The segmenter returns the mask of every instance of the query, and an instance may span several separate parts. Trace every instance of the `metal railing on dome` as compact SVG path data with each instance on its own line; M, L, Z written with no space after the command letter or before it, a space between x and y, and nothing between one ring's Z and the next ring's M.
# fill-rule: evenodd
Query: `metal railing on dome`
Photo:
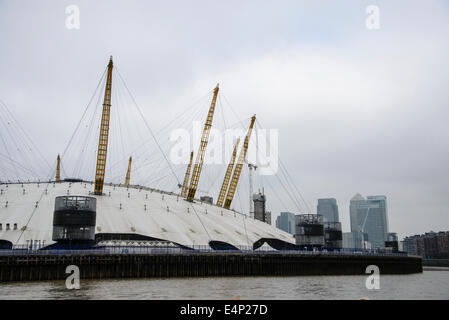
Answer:
M237 246L236 249L217 250L213 249L208 245L193 245L190 247L156 246L95 246L85 249L48 249L44 246L15 245L10 249L0 249L0 256L13 255L116 255L139 254L148 254L152 255L159 254L249 254L262 254L289 255L293 254L304 255L327 255L332 256L355 255L400 256L407 256L406 252L375 249L372 250L340 248L336 249L324 249L320 248L306 249L302 249L276 250L270 247L263 246L255 249L251 246Z

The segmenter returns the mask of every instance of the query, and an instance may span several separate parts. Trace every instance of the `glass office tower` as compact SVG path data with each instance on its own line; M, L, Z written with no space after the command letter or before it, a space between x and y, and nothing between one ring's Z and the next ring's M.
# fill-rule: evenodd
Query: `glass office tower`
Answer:
M367 235L371 244L372 248L385 249L385 241L387 241L388 233L388 226L387 209L386 196L368 196L366 199L359 194L357 194L350 200L350 214L351 232L360 234L362 238L362 242L356 244L356 248L361 248L362 246L364 234Z

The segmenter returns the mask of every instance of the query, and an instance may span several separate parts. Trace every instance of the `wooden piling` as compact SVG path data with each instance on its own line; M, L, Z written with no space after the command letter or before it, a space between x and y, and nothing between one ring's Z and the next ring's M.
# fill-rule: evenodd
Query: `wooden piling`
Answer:
M346 275L365 274L367 265L375 265L379 267L381 274L399 274L418 273L422 272L422 262L420 257L398 256L381 256L371 255L367 256L343 255L298 254L234 253L195 253L173 254L72 254L50 255L40 254L0 256L0 282L13 281L46 280L60 280L69 277L65 272L67 266L74 265L79 266L81 279L130 278L198 277L219 276L288 276L311 275Z

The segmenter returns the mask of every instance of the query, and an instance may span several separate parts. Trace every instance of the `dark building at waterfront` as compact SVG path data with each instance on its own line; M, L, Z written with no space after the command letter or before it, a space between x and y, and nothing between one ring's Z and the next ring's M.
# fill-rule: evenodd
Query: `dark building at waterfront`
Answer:
M385 243L385 247L387 250L398 251L399 249L399 245L398 238L396 233L388 233L387 240Z
M296 245L300 247L323 247L325 244L325 239L323 219L322 215L310 214L301 214L295 216L295 235Z
M342 248L342 230L341 223L339 222L324 222L325 247L328 248Z

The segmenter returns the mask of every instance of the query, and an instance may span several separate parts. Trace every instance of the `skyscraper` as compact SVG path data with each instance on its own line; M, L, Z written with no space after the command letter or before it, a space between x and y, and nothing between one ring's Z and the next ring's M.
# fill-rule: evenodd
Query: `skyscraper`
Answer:
M386 196L368 196L366 199L359 194L357 194L350 200L350 212L351 232L358 233L362 236L362 240L360 243L356 243L356 248L360 248L363 241L363 235L367 233L370 242L373 248L377 248L384 249L388 234L388 226L387 209Z
M317 214L322 215L324 220L324 222L339 222L339 216L337 203L335 198L327 198L325 199L318 199L317 212Z
M280 216L277 217L276 222L276 227L284 231L289 233L294 234L295 230L295 216L293 213L287 212L282 212L281 211Z

